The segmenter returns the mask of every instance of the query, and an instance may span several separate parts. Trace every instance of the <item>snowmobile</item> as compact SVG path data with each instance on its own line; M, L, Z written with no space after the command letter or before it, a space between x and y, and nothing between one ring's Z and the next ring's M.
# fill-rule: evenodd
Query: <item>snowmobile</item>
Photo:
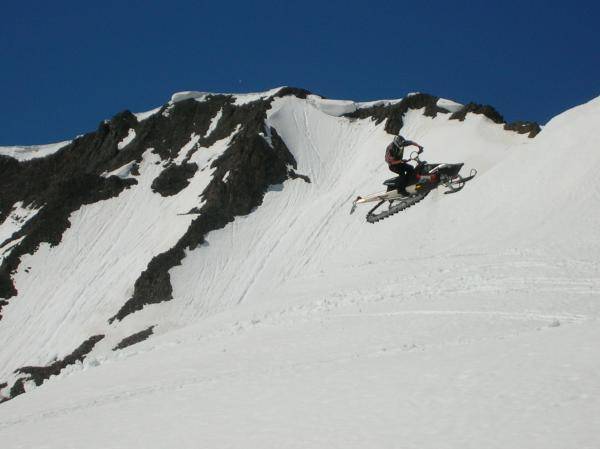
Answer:
M464 163L452 164L445 163L431 164L421 160L417 151L411 153L409 160L416 162L414 173L407 183L405 190L408 196L399 192L401 177L397 177L386 180L383 184L387 187L386 191L358 197L354 200L350 214L354 212L358 204L378 202L367 214L365 219L370 223L375 223L392 215L408 208L422 200L433 190L443 185L447 190L443 193L450 194L461 191L467 181L473 180L477 173L475 169L471 170L469 175L465 177L459 174ZM388 208L379 212L377 210L388 201Z

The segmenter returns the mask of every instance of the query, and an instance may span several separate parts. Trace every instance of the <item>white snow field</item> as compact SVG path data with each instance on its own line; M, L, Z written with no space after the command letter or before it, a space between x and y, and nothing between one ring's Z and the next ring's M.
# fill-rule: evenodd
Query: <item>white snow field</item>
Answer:
M392 136L371 119L355 120L337 116L354 107L348 102L303 100L290 96L275 100L267 118L297 159L297 172L310 176L311 184L298 179L271 188L260 208L207 236L207 243L192 251L170 271L174 300L146 307L107 328L106 322L132 294L131 287L150 258L175 244L193 217L184 214L211 179L210 170L198 171L187 188L167 199L151 192L150 185L161 169L148 151L139 169L138 184L115 198L86 206L72 215L62 243L25 257L14 279L20 295L8 302L0 328L0 380L14 380L13 370L24 365L44 365L68 354L93 333L107 333L82 364L71 366L42 385L0 406L0 443L2 448L419 448L474 448L600 448L600 179L600 98L556 116L534 140L506 130L480 115L469 114L463 123L444 113L432 119L415 110L405 114L402 135L423 144L429 162L465 162L465 169L477 168L480 174L456 195L433 192L418 205L376 224L365 223L366 207L348 215L354 197L381 190L381 181L391 177L382 155ZM110 350L124 337L153 325L155 334L143 342L116 352ZM207 166L227 148L227 139L193 155L199 167Z

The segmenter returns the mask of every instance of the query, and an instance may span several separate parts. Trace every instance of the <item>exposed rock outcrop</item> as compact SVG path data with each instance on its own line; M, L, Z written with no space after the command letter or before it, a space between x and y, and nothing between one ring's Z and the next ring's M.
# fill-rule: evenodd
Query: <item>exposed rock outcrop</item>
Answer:
M504 124L504 130L513 131L522 134L528 134L528 137L533 138L539 133L541 129L539 125L535 122L519 121L511 123L507 123L504 118L496 109L489 105L482 105L474 103L468 103L459 110L453 113L450 118L452 120L457 120L464 121L468 113L481 114L498 124Z
M218 127L211 135L227 137L240 125L241 129L232 140L230 146L220 158L213 162L212 166L215 170L212 180L202 195L205 202L187 231L174 247L152 259L146 269L136 281L133 295L109 321L119 320L149 304L158 303L172 299L172 288L168 271L179 264L184 257L186 249L193 249L204 242L205 235L210 231L222 228L237 216L245 215L261 204L264 195L270 185L282 183L289 175L288 166L296 167L296 161L274 129L267 130L271 138L269 143L262 137L267 110L270 106L270 100L260 100L246 105L225 108ZM179 106L193 100L188 100L176 104L175 109ZM227 183L221 179L228 173Z
M508 123L504 125L504 129L516 132L520 134L528 134L528 137L532 138L536 136L541 131L541 127L537 123L533 122L523 121L515 121L517 122Z
M439 113L449 113L449 111L437 105L439 98L428 94L418 93L403 98L400 102L389 105L379 105L367 108L361 108L352 113L346 115L347 117L364 119L365 118L372 117L377 123L381 123L382 121L387 119L385 128L388 133L395 135L399 133L403 125L403 115L409 110L424 109L424 115L434 117Z
M197 164L193 163L186 163L179 165L173 164L168 167L153 181L152 186L153 191L162 195L163 196L171 196L177 194L189 185L189 181L194 175L198 168Z
M26 366L15 370L15 374L24 374L26 377L19 377L15 382L11 388L7 399L11 399L25 392L24 382L33 381L38 386L54 375L58 375L62 370L68 366L84 360L98 342L104 338L104 335L96 335L89 338L71 353L60 360L57 360L46 366ZM1 388L5 387L6 383Z
M187 162L193 153L231 135L238 126L242 128L219 164L218 173L222 176L228 170L232 170L227 185L217 180L208 189L205 199L217 199L221 206L230 200L233 210L217 212L218 218L205 220L223 225L224 215L229 220L240 211L249 211L258 205L264 191L270 182L282 182L287 176L287 165L295 165L293 158L280 141L275 148L270 146L258 135L264 131L264 117L272 99L265 99L238 106L234 105L234 98L229 95L209 95L200 102L192 98L163 106L159 112L140 122L131 112L125 111L100 124L97 130L78 138L56 153L43 158L20 162L9 157L0 156L0 221L4 221L18 201L42 209L10 240L23 239L0 264L0 320L2 308L18 292L10 276L18 269L23 255L34 253L42 242L46 242L53 246L60 244L63 233L70 227L69 216L84 205L117 196L125 189L137 183L134 178L122 179L116 176L106 177L102 175L134 161L131 173L139 175L138 164L148 149L159 155L166 165L165 169L155 180L152 186L156 192L164 196L173 195L185 188L198 168L196 164ZM193 135L202 136L182 164L172 164L173 160ZM301 89L283 88L275 96L296 95L305 98L310 92ZM159 297L168 296L168 288L160 276L153 280ZM135 138L124 147L118 148L131 131L135 130ZM212 120L220 112L221 116L216 127L208 134ZM218 206L207 204L207 210L217 210ZM152 273L156 262L150 262L148 267ZM278 156L283 148L284 156Z
M503 117L496 109L489 105L482 105L471 102L463 106L458 110L452 113L448 110L438 105L439 97L433 96L428 94L420 93L407 96L398 103L389 105L379 105L367 108L361 108L352 113L346 115L347 117L364 119L371 116L377 123L387 120L385 130L391 134L398 134L403 125L403 115L409 110L424 109L423 115L433 117L440 113L447 114L451 114L448 119L464 121L468 113L479 114L484 116L498 124L504 124L504 129L522 134L528 134L529 137L534 137L540 132L540 128L537 123L520 121L512 123L506 123Z
M455 112L450 116L450 120L455 120L464 121L468 113L471 113L483 115L493 121L494 123L501 124L505 123L505 121L501 114L494 108L489 105L482 105L470 102L462 107L462 108Z
M146 329L131 335L125 338L118 343L112 350L115 351L134 345L149 338L153 333L154 326L151 326Z
M27 381L32 380L36 385L40 385L47 379L53 375L59 374L64 368L77 362L83 361L87 355L91 352L97 342L103 339L105 335L96 335L89 338L70 354L60 360L58 360L47 366L38 367L34 366L28 366L20 368L15 371L15 373L28 375L28 377L23 380Z

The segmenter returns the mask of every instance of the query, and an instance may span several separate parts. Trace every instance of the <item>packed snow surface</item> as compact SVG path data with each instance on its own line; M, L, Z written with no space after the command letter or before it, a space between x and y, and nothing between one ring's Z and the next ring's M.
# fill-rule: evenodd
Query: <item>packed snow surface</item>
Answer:
M298 162L297 172L310 176L310 184L298 179L271 188L258 209L213 233L170 271L174 300L144 308L113 326L83 364L69 368L43 385L0 406L0 437L4 448L254 447L259 448L587 448L600 447L600 351L600 281L599 138L600 98L566 112L552 120L534 140L508 131L482 116L469 114L464 122L449 120L447 113L430 118L415 110L405 114L402 135L423 144L429 162L462 162L480 172L458 195L434 192L417 206L373 226L364 221L365 208L347 215L355 196L381 190L381 181L391 177L383 160L383 150L393 137L371 119L351 120L338 115L355 107L351 102L303 100L285 96L274 101L266 123L276 129ZM185 190L167 199L151 192L150 185L162 166L150 150L144 154L137 185L115 198L84 207L70 217L71 225L58 247L43 245L35 255L27 256L15 277L20 296L6 307L0 331L0 379L11 379L13 368L65 356L93 332L106 332L105 322L131 294L131 286L151 256L173 245L193 217L185 214L211 178L210 162L226 149L232 136L190 156L201 167ZM110 350L121 338L156 324L154 337L116 353ZM194 134L177 159L196 148L198 141Z
M20 161L25 161L37 158L45 157L55 153L64 147L71 143L71 141L64 141L45 145L21 146L10 146L0 147L0 156L6 156L11 157Z

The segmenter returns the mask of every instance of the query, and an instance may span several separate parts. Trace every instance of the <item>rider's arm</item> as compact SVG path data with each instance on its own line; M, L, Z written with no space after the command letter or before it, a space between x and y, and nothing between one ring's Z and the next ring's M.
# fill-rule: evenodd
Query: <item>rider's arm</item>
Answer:
M419 148L419 152L420 154L423 150L423 146L422 146L415 142L411 141L407 141L406 143L405 141L406 146L415 146Z

